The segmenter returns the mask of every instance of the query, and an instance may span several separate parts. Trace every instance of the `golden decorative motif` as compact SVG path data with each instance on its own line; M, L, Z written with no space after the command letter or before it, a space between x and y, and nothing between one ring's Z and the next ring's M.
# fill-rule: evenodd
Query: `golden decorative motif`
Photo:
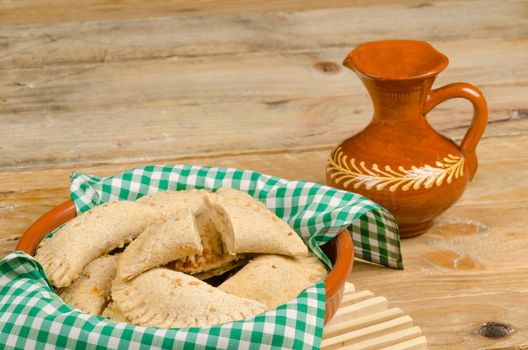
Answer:
M441 186L445 181L449 184L455 179L463 176L464 158L450 154L441 161L437 161L434 166L426 165L419 167L413 166L409 169L405 169L400 165L396 171L388 165L385 166L383 171L377 164L372 164L371 169L367 168L363 160L357 164L355 158L347 159L347 155L343 153L341 147L338 147L329 159L329 164L327 171L336 184L340 184L342 181L344 188L353 183L353 189L357 189L363 184L367 190L373 189L382 190L388 186L389 191L394 192L400 188L404 191L411 189L417 190L421 187L428 189L434 186Z

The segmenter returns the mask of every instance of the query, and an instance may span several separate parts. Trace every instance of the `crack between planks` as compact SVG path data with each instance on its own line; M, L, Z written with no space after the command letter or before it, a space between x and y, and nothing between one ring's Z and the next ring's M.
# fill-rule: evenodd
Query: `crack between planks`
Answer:
M96 162L63 163L64 159L56 162L40 163L29 161L18 166L12 166L0 167L0 172L9 171L21 171L45 169L57 169L74 166L88 167L97 166L127 164L141 163L150 164L166 161L173 163L179 163L186 160L215 159L229 157L241 157L259 155L273 155L286 154L305 153L323 151L330 151L335 145L318 145L320 146L307 147L285 150L281 149L259 150L236 152L220 152L205 154L206 153L178 156L168 156L154 157L147 160L135 157L125 158L118 158ZM27 163L38 164L33 166L26 166Z
M448 295L439 297L431 298L425 298L421 299L421 298L401 300L394 300L391 298L388 299L394 304L400 306L404 304L410 304L418 302L430 301L439 300L446 300L463 298L474 297L495 295L516 294L524 294L528 293L528 289L524 290L511 291L497 292L489 292L473 293L453 295Z

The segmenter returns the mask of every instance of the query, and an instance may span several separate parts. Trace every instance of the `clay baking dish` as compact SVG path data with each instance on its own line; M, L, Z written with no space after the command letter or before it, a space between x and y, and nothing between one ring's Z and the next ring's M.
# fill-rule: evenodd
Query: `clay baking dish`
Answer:
M344 285L352 269L354 257L354 250L350 234L347 230L343 230L333 239L324 245L322 249L332 262L334 267L328 276L325 280L326 298L326 303L325 324L334 316L341 302L344 289ZM73 201L69 200L49 211L34 222L27 230L20 239L17 245L16 250L24 252L34 256L35 249L46 235L64 223L72 219L76 216L76 210Z

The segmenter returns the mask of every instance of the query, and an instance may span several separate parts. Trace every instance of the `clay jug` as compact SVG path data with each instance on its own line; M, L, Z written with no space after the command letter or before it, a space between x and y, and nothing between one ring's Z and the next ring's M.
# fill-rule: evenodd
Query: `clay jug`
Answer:
M477 169L476 147L487 125L487 105L482 93L474 86L464 83L454 83L432 90L432 86L436 76L448 65L448 58L424 41L392 40L366 43L350 52L343 64L357 73L372 98L374 112L371 122L365 129L343 142L332 151L327 167L327 181L329 185L364 195L391 211L396 217L402 238L417 236L427 231L432 225L433 219L450 207L462 194L467 184L473 177ZM436 132L429 124L426 118L427 113L440 103L450 98L463 98L471 101L474 111L472 122L460 145Z

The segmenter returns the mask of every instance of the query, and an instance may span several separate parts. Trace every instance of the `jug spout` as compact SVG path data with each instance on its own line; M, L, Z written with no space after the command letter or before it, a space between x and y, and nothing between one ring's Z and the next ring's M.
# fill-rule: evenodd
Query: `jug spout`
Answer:
M422 79L435 76L447 67L448 63L448 58L443 54L439 52L427 42L410 40L387 40L366 43L359 46L348 54L343 63L347 67L353 70L363 78L367 78L391 81L396 81Z

